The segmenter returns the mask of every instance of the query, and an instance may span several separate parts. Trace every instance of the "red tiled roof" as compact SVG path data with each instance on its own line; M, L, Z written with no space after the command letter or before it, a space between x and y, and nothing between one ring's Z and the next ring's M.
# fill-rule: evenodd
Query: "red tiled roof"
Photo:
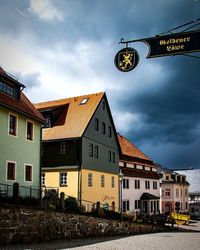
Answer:
M40 112L39 112L27 98L23 93L21 93L20 100L18 100L7 95L1 92L0 93L0 105L11 109L28 116L40 121L44 121L44 119Z
M157 172L142 170L138 169L134 169L123 167L122 169L121 167L122 173L126 176L138 177L142 178L153 179L158 179L160 178L158 173Z
M148 157L142 152L132 143L125 138L124 136L120 135L118 135L118 138L122 154L122 155L138 158L151 161L152 160Z
M41 114L28 99L21 91L20 94L20 98L18 99L16 99L2 92L0 92L0 105L11 109L28 116L32 118L40 121L43 122L44 120L43 116ZM12 82L17 85L24 86L24 85L20 83L7 74L0 66L0 76L7 80L9 83L9 81Z

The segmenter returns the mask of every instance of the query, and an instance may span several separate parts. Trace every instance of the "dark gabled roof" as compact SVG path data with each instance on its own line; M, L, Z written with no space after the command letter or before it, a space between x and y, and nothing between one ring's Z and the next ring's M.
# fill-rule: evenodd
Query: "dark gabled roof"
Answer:
M158 173L157 172L149 171L145 170L137 169L122 167L121 169L122 173L126 176L137 177L151 179L160 179L160 177Z
M159 197L149 193L143 193L140 199L141 200L156 200L161 198Z

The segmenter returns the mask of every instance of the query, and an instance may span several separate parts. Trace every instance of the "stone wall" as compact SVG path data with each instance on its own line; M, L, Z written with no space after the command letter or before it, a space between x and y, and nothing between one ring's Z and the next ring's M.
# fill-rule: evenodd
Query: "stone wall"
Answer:
M154 225L146 225L127 222L117 221L91 217L81 215L64 213L65 212L47 211L22 208L4 207L0 207L0 244L21 243L25 243L43 241L66 239L103 236L136 234L158 232L166 230L167 229Z

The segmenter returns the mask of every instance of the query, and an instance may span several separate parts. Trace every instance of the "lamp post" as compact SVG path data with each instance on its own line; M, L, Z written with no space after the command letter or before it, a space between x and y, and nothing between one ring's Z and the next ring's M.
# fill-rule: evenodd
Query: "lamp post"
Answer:
M123 178L124 174L122 172L120 168L119 177L119 200L120 208L121 220L122 218L123 207L122 200L122 192Z

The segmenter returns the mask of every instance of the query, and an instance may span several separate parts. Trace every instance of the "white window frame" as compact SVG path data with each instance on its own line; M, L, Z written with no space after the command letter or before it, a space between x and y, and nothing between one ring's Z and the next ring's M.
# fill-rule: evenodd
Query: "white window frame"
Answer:
M129 189L129 179L128 178L124 178L123 181L123 189Z
M88 173L88 187L92 187L93 185L93 173Z
M114 188L115 186L115 177L113 176L111 176L111 187Z
M10 182L15 181L17 180L17 162L16 161L8 160L6 162L6 181L12 181ZM8 163L10 163L15 164L14 175L15 179L8 179Z
M17 115L13 113L9 112L8 117L8 135L16 138L18 137L18 115ZM16 124L15 131L16 129L16 134L11 134L10 131L10 117L11 115L15 117L16 117Z
M101 175L101 187L105 187L105 175Z
M157 181L153 181L153 189L156 190L158 189L158 182Z
M130 211L130 201L128 200L123 200L122 203L122 211L125 212ZM124 207L124 205L125 205L125 206Z
M26 134L25 135L26 141L33 142L34 142L34 138L35 124L34 122L30 120L26 120ZM32 125L32 139L28 139L28 123L31 123Z
M66 172L60 172L60 186L67 186L68 184L68 173ZM63 177L64 175L64 179Z
M29 183L33 182L33 164L25 163L24 166L24 182L28 182ZM31 180L26 180L26 166L30 166L31 168Z
M147 180L145 182L145 189L150 189L150 182L151 181Z

